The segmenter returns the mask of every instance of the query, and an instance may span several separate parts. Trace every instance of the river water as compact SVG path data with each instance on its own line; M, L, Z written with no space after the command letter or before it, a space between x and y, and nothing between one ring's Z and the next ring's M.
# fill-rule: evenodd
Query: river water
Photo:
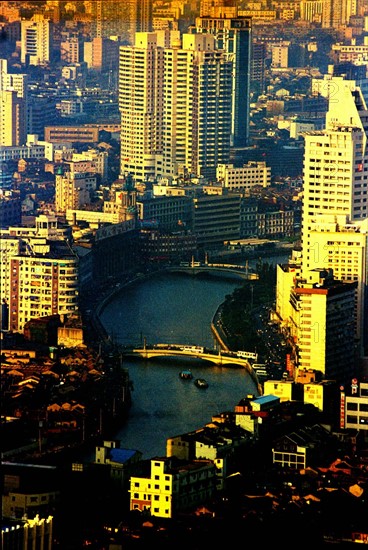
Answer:
M220 367L195 359L162 358L146 360L124 359L123 366L128 369L133 384L132 404L127 421L115 436L121 443L121 448L141 450L144 459L166 455L166 439L201 427L211 421L212 415L233 409L240 399L249 394L258 395L257 389L251 377L244 368ZM160 274L124 288L105 306L100 316L101 321L107 331L115 341L123 345L140 345L145 340L147 344L166 343L197 345L216 348L210 326L212 318L217 308L234 289L242 284L242 280L210 276L204 277L176 274ZM197 388L192 380L180 380L179 371L189 366L195 378L202 377L208 381L209 387L205 390Z

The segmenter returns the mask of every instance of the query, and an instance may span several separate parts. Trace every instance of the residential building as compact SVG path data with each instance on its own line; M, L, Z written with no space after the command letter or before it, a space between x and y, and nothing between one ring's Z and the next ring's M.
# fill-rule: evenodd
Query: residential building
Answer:
M290 43L286 42L282 44L272 46L272 68L287 68L289 65L289 49Z
M233 470L233 466L234 458L241 448L248 444L250 440L249 434L243 429L238 426L235 426L233 422L218 421L214 420L205 426L194 431L185 434L169 437L166 442L166 456L169 457L175 456L179 459L189 460L200 459L205 459L212 460L216 467L217 490L223 490L226 486L226 481L227 477Z
M101 179L101 183L107 182L108 160L108 154L106 151L102 151L95 149L87 149L89 150L78 153L73 151L70 157L66 156L65 160L69 160L73 162L87 161L91 163L92 171L100 175Z
M117 0L96 0L91 3L92 27L92 38L97 37L109 38L111 36L119 37L120 41L124 43L133 44L135 32L150 32L152 29L152 0L124 0L124 2Z
M185 166L189 174L215 179L217 163L228 163L230 152L232 64L225 52L215 48L215 38L209 34L185 34L181 37L179 31L159 31L155 33L136 33L134 46L120 48L119 82L119 106L121 114L121 174L130 173L137 182L155 181L160 176L171 178L176 177Z
M0 146L20 146L25 144L26 136L26 106L24 98L19 97L16 91L8 90L0 91Z
M55 123L55 119L58 117L57 102L56 97L51 97L47 94L33 94L29 96L27 104L27 134L36 135L41 140L43 140L45 136L45 128L50 125Z
M64 172L63 168L58 169L55 178L55 209L58 214L65 214L68 209L72 210L76 210L91 203L92 193L97 189L97 183L96 174L89 172L79 171L77 165L80 163L70 162L64 164L68 167Z
M196 460L188 462L171 457L158 458L150 459L149 470L146 476L138 477L132 476L130 480L130 510L149 511L150 515L163 518L172 518L181 512L207 502L216 494L216 467L211 460Z
M2 309L2 326L12 331L21 332L28 321L35 318L57 314L66 314L77 310L77 300L78 278L77 259L64 236L63 230L58 229L56 217L40 216L36 219L36 226L31 228L13 227L1 231L1 302L7 306Z
M21 202L20 197L4 196L0 195L0 228L4 229L12 225L19 225L21 222Z
M89 41L84 41L84 50L83 59L89 69L106 73L117 67L118 59L119 43L115 40L111 40L107 38L100 37L96 37Z
M49 63L51 59L52 43L52 22L44 17L42 14L35 14L30 20L24 19L21 20L21 62L26 65L45 65Z
M351 379L350 384L343 388L341 388L340 407L341 415L340 419L341 419L340 427L343 429L348 429L361 431L368 435L368 382L360 381L355 377Z
M132 468L142 460L142 454L140 451L132 449L124 449L120 447L120 440L115 440L109 441L105 440L102 445L96 446L95 453L95 458L94 463L99 464L110 465L110 477L117 485L123 488L128 488L130 475L132 474Z
M272 450L273 460L273 464L282 468L286 467L290 469L304 470L308 467L316 466L316 461L320 460L320 456L329 452L331 457L332 448L331 443L333 438L328 430L320 425L314 425L299 429L284 435L275 441Z
M76 64L80 62L82 57L81 52L82 50L80 38L76 35L72 35L69 33L65 33L60 43L60 55L61 61L65 62L69 64Z
M289 299L287 295L287 287L291 282L292 275L288 269L279 269L277 283L278 292L276 308L283 324L293 327L293 336L298 347L297 351L299 368L316 368L330 379L336 379L345 384L346 379L355 375L352 362L367 353L368 338L367 281L368 264L367 251L368 208L367 203L367 142L368 112L362 92L352 81L337 80L333 78L327 81L333 91L329 96L329 107L326 117L326 129L305 134L304 177L302 223L302 251L300 272L296 272ZM347 313L350 317L350 307L353 302L353 339L356 347L352 350L347 338L350 326L346 333L343 326L337 327L345 319L328 317L329 294L331 298L331 307L338 313L346 298ZM318 295L322 289L314 286L321 284L314 278L321 269L330 270L340 289L334 298L333 284L325 295L327 300ZM311 321L300 317L301 307L308 307L308 315L316 321L313 331L318 327L319 334L317 343L315 332L307 334L302 325ZM347 341L345 346L323 346L328 339L327 332L331 330L329 338L334 338L333 333L337 328L341 333L339 342ZM353 301L351 303L349 284L351 289L355 287ZM336 300L343 302L337 307L333 305ZM321 316L324 309L327 316L324 320ZM340 359L336 356L339 349L341 354ZM287 303L290 299L293 311ZM351 353L350 359L346 356L346 352ZM280 282L286 276L287 282ZM290 312L291 318L285 317Z
M310 278L307 283L300 278L290 292L291 312L289 329L290 335L297 348L297 357L296 366L298 370L307 370L312 369L322 374L324 379L335 380L342 384L356 374L357 368L355 360L354 330L355 328L354 313L356 282L342 283L333 278L333 273L317 269L310 272Z
M216 48L223 49L227 52L233 61L232 84L232 108L231 131L231 145L234 147L247 147L249 139L249 107L252 39L252 18L244 17L229 16L226 11L220 10L222 15L201 17L196 19L194 32L201 33L209 33L215 37L215 41ZM228 10L232 11L231 7L227 7Z
M17 92L18 96L27 99L27 93L28 75L24 73L21 74L17 73L12 73L8 71L8 63L7 59L0 59L0 91L7 90L13 90Z
M266 63L265 63L267 51L266 44L260 41L255 41L255 39L252 43L251 54L251 65L250 82L250 86L251 90L259 94L263 94L265 90L265 79Z

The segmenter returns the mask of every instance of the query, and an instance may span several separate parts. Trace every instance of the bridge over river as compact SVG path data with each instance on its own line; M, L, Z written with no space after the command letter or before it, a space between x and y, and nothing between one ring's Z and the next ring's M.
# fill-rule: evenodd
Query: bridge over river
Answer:
M247 358L239 357L235 354L238 352L227 352L216 350L211 350L206 348L202 348L198 346L194 346L162 344L157 344L154 346L145 346L142 348L126 348L122 350L122 356L139 357L145 359L149 359L157 357L186 357L198 359L211 362L219 366L230 366L232 365L242 367L248 370L249 373L253 374L253 370Z
M184 262L177 266L171 266L166 268L166 271L188 273L188 274L197 275L201 273L221 272L230 275L234 275L247 280L254 280L259 278L259 275L251 270L249 270L247 266L244 266L233 264L207 263L193 262Z

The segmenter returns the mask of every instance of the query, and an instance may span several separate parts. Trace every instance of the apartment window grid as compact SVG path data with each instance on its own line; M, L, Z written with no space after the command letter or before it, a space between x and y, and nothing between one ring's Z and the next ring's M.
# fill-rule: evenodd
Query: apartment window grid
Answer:
M287 452L273 451L273 462L274 464L293 469L303 469L307 467L306 458L306 450L296 452Z

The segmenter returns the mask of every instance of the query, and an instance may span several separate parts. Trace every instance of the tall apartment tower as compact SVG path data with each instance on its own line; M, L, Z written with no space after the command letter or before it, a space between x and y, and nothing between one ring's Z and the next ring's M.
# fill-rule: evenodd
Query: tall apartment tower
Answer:
M27 130L27 84L28 76L25 74L18 74L8 73L7 59L0 59L0 145L14 146L15 145L24 145L26 140Z
M233 63L232 97L231 145L235 147L243 147L247 146L249 138L249 114L251 59L252 33L252 19L249 17L200 17L196 19L195 32L210 33L215 37L215 42L216 48L225 50L228 54Z
M225 52L216 49L214 36L208 34L185 34L181 37L179 31L159 31L155 33L136 33L134 47L120 47L119 82L119 106L121 114L121 174L130 173L136 181L152 181L161 176L173 178L183 171L210 179L216 177L216 166L221 163L228 163L230 155L232 64Z
M42 215L37 218L35 227L26 229L22 227L11 227L6 230L1 230L0 237L0 299L3 306L1 314L2 328L21 333L27 321L41 317L58 314L67 314L77 310L78 300L77 292L78 288L78 259L63 235L62 230L58 229L56 217Z
M289 269L278 269L276 310L284 325L289 330L296 345L296 363L299 368L316 368L323 371L322 364L328 365L332 356L336 364L341 363L336 357L336 350L347 334L336 323L341 313L346 311L346 325L351 302L347 295L339 304L334 297L329 313L327 306L318 305L319 295L323 285L315 281L315 275L318 270L325 270L332 274L334 279L340 286L339 295L346 294L344 288L354 288L353 318L354 360L368 354L368 309L367 290L368 268L368 217L367 194L368 154L367 145L368 111L361 91L353 82L340 79L334 95L330 97L325 129L305 134L304 178L302 224L302 249L300 266L293 271ZM307 350L310 341L316 338L312 330L318 330L318 340L323 343L335 341L335 349L324 347L325 355L322 362L316 341L313 353ZM308 325L313 318L315 321L307 333ZM338 371L342 375L347 373L342 366ZM295 303L296 307L292 308L286 302ZM346 353L341 347L341 358ZM294 298L299 296L299 304Z
M5 146L17 146L24 145L26 141L26 112L25 99L18 97L17 92L10 90L5 90L0 92L0 145Z
M345 282L354 281L358 282L356 301L356 336L363 347L367 347L367 314L366 308L367 294L368 264L367 244L368 240L368 208L367 197L368 151L367 147L368 111L361 90L351 81L340 81L336 93L330 99L325 130L310 133L305 136L304 185L302 225L302 277L308 281L309 272L317 267L333 269L335 277Z
M135 32L150 32L152 29L152 0L115 0L97 0L91 3L92 25L92 38L98 37L105 38L112 36L119 36L124 43L132 45L134 41Z
M358 15L358 3L354 0L324 0L323 4L322 13L322 27L327 28L340 29L346 26L349 22L350 16L354 15Z
M21 63L28 65L44 65L49 63L51 59L52 43L52 22L45 18L40 14L36 14L29 20L21 20Z

